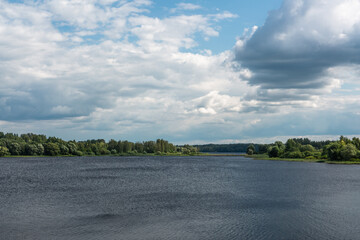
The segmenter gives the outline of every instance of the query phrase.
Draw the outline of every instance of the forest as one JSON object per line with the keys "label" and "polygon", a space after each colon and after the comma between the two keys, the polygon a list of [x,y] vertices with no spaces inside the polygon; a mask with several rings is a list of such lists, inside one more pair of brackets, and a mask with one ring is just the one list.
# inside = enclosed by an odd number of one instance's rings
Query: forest
{"label": "forest", "polygon": [[122,141],[111,140],[107,142],[103,139],[80,141],[67,141],[54,137],[46,137],[45,135],[29,133],[20,135],[12,133],[6,133],[0,132],[0,156],[40,156],[44,155],[49,156],[80,156],[84,155],[88,156],[97,155],[130,155],[153,154],[159,155],[166,154],[177,154],[194,155],[198,153],[198,149],[189,145],[177,146],[162,139],[157,139],[156,141],[132,142],[126,140]]}
{"label": "forest", "polygon": [[145,154],[160,155],[178,154],[181,155],[196,155],[200,152],[245,152],[249,155],[258,154],[267,154],[269,158],[308,159],[313,159],[335,161],[360,161],[360,139],[355,137],[351,139],[341,136],[338,141],[312,141],[307,138],[294,138],[288,139],[285,143],[278,141],[271,144],[246,144],[242,143],[236,144],[216,144],[196,145],[192,146],[188,145],[178,146],[160,138],[155,141],[132,142],[125,140],[121,140],[117,141],[113,139],[107,142],[103,139],[97,139],[82,141],[66,141],[56,137],[50,137],[40,134],[29,133],[20,135],[12,133],[6,133],[0,132],[0,157],[5,156],[85,156],[106,155],[141,155]]}
{"label": "forest", "polygon": [[[267,148],[266,152],[270,158],[281,158],[300,159],[298,158],[307,159],[320,159],[332,161],[353,161],[355,162],[360,161],[360,139],[355,137],[351,139],[341,136],[338,141],[312,141],[306,138],[296,138],[288,139],[285,144],[280,141],[276,141],[275,143],[263,146],[262,149]],[[260,153],[265,153],[257,150],[255,145],[251,144],[247,148],[247,154],[250,155]]]}
{"label": "forest", "polygon": [[[197,145],[193,145],[198,148],[200,152],[240,152],[245,153],[249,144],[247,143],[239,143],[235,144],[211,144]],[[258,150],[258,144],[254,144],[254,145]]]}

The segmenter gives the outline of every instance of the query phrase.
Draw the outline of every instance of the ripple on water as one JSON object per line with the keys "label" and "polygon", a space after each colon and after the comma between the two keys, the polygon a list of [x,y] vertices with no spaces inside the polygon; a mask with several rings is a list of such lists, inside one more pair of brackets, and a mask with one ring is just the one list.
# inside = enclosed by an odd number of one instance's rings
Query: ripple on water
{"label": "ripple on water", "polygon": [[0,230],[2,239],[56,239],[91,239],[236,239],[357,239],[360,234],[359,222],[360,210],[359,167],[329,166],[324,164],[290,163],[267,161],[256,161],[235,157],[228,158],[222,157],[118,157],[69,158],[13,159],[1,159],[0,176]]}

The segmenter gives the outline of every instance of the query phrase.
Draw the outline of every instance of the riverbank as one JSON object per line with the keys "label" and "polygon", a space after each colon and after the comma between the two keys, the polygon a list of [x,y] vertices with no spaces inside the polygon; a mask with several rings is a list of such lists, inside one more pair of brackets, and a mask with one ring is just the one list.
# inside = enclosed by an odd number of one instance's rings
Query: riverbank
{"label": "riverbank", "polygon": [[266,154],[253,154],[255,155],[240,154],[228,153],[230,154],[222,153],[199,153],[193,154],[171,153],[166,153],[160,154],[150,153],[146,154],[136,153],[127,153],[122,154],[102,155],[84,155],[80,156],[72,155],[62,155],[50,156],[44,155],[36,156],[20,155],[12,156],[14,155],[6,156],[1,157],[4,158],[16,158],[49,157],[93,157],[110,156],[115,157],[148,156],[176,156],[180,157],[182,156],[187,157],[185,156],[215,157],[213,156],[222,157],[240,157],[238,156],[250,158],[254,160],[264,160],[277,161],[298,162],[321,163],[333,164],[350,165],[359,165],[360,161],[330,161],[325,159],[321,159],[291,158],[271,158]]}
{"label": "riverbank", "polygon": [[217,155],[213,154],[195,153],[191,154],[177,153],[145,153],[147,154],[141,153],[123,153],[121,154],[116,154],[96,155],[86,155],[86,154],[78,156],[76,155],[56,155],[52,156],[46,155],[11,155],[1,156],[0,158],[28,158],[37,157],[35,158],[44,157],[92,157],[111,156],[115,157],[119,157],[142,156],[240,156],[231,154],[227,155],[225,154]]}
{"label": "riverbank", "polygon": [[198,153],[189,154],[179,153],[163,153],[159,154],[153,153],[145,153],[147,154],[141,153],[125,153],[119,154],[99,155],[83,155],[79,156],[75,155],[57,155],[53,156],[43,155],[32,155],[34,156],[26,155],[13,155],[1,156],[4,158],[19,158],[40,157],[88,157],[109,156],[115,156],[113,157],[120,156],[126,157],[133,156],[226,156],[230,157],[247,156],[246,154],[240,153],[239,154],[233,153],[206,153],[200,152]]}
{"label": "riverbank", "polygon": [[266,160],[279,161],[298,162],[302,162],[321,163],[334,164],[351,165],[355,165],[360,164],[360,161],[332,161],[325,159],[315,159],[297,158],[299,159],[291,158],[271,158],[266,154],[262,154],[248,155],[244,154],[243,156],[250,158],[251,158],[254,160]]}

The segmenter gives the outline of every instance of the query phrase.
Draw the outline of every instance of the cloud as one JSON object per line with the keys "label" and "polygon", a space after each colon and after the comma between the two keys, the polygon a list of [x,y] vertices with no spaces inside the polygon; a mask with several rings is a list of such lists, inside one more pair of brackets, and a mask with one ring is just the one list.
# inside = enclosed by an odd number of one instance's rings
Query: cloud
{"label": "cloud", "polygon": [[[149,121],[145,119],[155,119],[151,115],[157,112],[159,116],[167,109],[177,109],[174,114],[180,117],[188,108],[178,102],[188,102],[205,95],[214,90],[221,91],[226,89],[236,77],[228,62],[230,52],[214,55],[209,51],[194,53],[183,51],[197,45],[197,34],[206,37],[216,37],[218,33],[214,24],[216,17],[204,15],[183,15],[171,16],[162,19],[143,15],[151,1],[78,1],[53,0],[42,2],[27,2],[27,4],[17,4],[1,1],[0,18],[1,43],[0,48],[0,77],[1,81],[0,100],[1,120],[7,121],[77,119],[81,118],[88,123],[83,126],[91,126],[100,119],[111,124],[106,118],[123,123],[127,121],[142,123]],[[93,42],[95,34],[97,39]]]}
{"label": "cloud", "polygon": [[[158,51],[165,48],[190,48],[196,46],[197,44],[193,37],[194,33],[202,33],[206,37],[211,37],[218,36],[218,33],[211,25],[208,18],[201,15],[192,15],[190,16],[184,15],[172,17],[160,20],[160,19],[143,16],[139,17],[139,16],[131,18],[129,20],[132,27],[131,31],[135,36],[139,38],[138,44],[150,51]],[[174,49],[168,49],[172,51]]]}
{"label": "cloud", "polygon": [[216,14],[211,14],[208,16],[214,17],[215,21],[220,21],[226,19],[236,18],[239,16],[237,15],[227,11],[224,11],[224,12]]}
{"label": "cloud", "polygon": [[182,3],[184,2],[176,4],[176,8],[173,8],[169,11],[172,13],[174,13],[178,11],[187,10],[196,10],[201,9],[201,6],[199,5],[194,4],[190,3]]}
{"label": "cloud", "polygon": [[216,114],[220,112],[240,112],[242,108],[241,99],[238,97],[232,97],[228,95],[222,95],[218,93],[220,92],[214,91],[213,91],[208,94],[199,98],[195,99],[192,100],[192,105],[189,106],[193,105],[192,109],[194,109],[193,112],[203,114],[212,114],[212,115]]}
{"label": "cloud", "polygon": [[[180,143],[200,141],[221,141],[225,139],[246,139],[263,136],[294,134],[338,134],[340,129],[348,133],[359,130],[357,126],[352,126],[359,118],[360,114],[352,109],[359,109],[359,66],[357,51],[358,25],[355,14],[347,14],[338,17],[336,23],[329,24],[323,20],[326,10],[334,18],[339,11],[331,11],[332,7],[353,5],[349,12],[357,8],[356,1],[347,1],[342,5],[337,1],[323,5],[319,2],[293,1],[304,5],[285,2],[282,8],[271,13],[263,27],[249,29],[236,44],[235,49],[216,54],[200,45],[203,40],[219,36],[221,32],[221,21],[235,17],[232,13],[192,13],[177,12],[161,18],[151,14],[153,2],[147,0],[127,1],[102,0],[80,1],[53,0],[16,3],[0,0],[0,125],[3,131],[24,133],[30,131],[72,139],[103,138],[128,139],[132,141],[163,138]],[[341,115],[346,127],[339,128],[341,122],[336,119],[336,114]],[[342,32],[337,39],[328,37]],[[192,7],[179,4],[184,10]],[[312,28],[320,33],[314,35]],[[285,125],[293,121],[292,127]],[[305,57],[309,62],[300,60]]]}
{"label": "cloud", "polygon": [[314,109],[310,110],[302,109],[303,110],[297,109],[299,111],[279,114],[275,114],[270,118],[263,119],[260,124],[256,124],[251,128],[244,129],[242,132],[244,136],[261,136],[265,137],[280,136],[292,136],[325,135],[329,134],[338,136],[343,135],[348,135],[359,134],[360,128],[357,123],[360,119],[360,115],[359,115],[348,109],[332,109],[330,112],[329,109],[323,110]]}
{"label": "cloud", "polygon": [[360,65],[360,15],[360,0],[354,0],[345,1],[339,0],[327,1],[313,0],[285,0],[281,8],[270,13],[265,23],[249,36],[245,36],[238,40],[236,51],[236,59],[240,62],[242,67],[247,68],[251,71],[252,75],[248,80],[251,85],[259,85],[263,89],[296,89],[300,89],[304,92],[315,89],[323,89],[331,85],[338,86],[337,82],[331,69],[350,65],[358,69]]}

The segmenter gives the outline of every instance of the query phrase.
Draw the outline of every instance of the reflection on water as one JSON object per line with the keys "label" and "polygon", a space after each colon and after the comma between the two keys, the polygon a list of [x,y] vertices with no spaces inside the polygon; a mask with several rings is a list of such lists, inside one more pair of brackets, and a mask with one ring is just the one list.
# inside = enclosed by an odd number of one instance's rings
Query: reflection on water
{"label": "reflection on water", "polygon": [[359,222],[360,210],[360,166],[346,166],[309,163],[301,163],[252,160],[240,157],[210,156],[212,157],[84,157],[62,158],[0,158],[0,225],[1,239],[357,239],[360,234]]}

